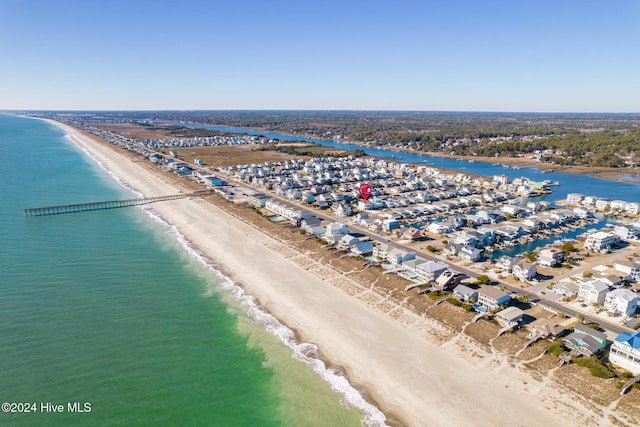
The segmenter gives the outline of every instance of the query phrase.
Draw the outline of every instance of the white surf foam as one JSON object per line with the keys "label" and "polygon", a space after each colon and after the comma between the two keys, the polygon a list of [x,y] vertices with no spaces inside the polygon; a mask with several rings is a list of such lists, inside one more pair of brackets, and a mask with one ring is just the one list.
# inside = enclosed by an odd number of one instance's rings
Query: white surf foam
{"label": "white surf foam", "polygon": [[[292,356],[296,359],[311,366],[314,372],[330,385],[333,390],[342,396],[341,402],[362,412],[363,416],[361,420],[363,425],[374,427],[387,426],[385,415],[375,406],[366,401],[360,392],[350,384],[342,371],[337,369],[327,368],[324,362],[318,358],[319,351],[315,344],[297,341],[293,331],[281,323],[257,302],[255,298],[247,294],[228,277],[216,268],[216,264],[198,249],[174,226],[169,223],[149,206],[141,206],[144,211],[155,221],[165,226],[187,252],[191,256],[200,262],[219,280],[221,289],[227,292],[244,307],[248,316],[272,334],[278,337],[292,352]],[[100,160],[78,143],[67,133],[66,138],[79,148],[101,168],[111,176],[118,184],[142,198],[145,196],[107,168]]]}

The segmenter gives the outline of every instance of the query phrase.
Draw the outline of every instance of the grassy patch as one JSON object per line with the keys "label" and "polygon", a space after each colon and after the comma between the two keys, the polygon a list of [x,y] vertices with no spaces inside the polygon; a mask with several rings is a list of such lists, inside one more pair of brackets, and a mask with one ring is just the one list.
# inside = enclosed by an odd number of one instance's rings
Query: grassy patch
{"label": "grassy patch", "polygon": [[557,357],[559,357],[565,350],[564,348],[562,339],[555,339],[548,347],[547,349],[548,353],[549,353]]}
{"label": "grassy patch", "polygon": [[580,366],[588,368],[592,375],[597,377],[606,379],[615,377],[615,374],[610,370],[595,356],[585,357],[574,358],[573,362]]}
{"label": "grassy patch", "polygon": [[437,300],[451,293],[449,292],[437,291],[433,291],[426,294],[433,300]]}

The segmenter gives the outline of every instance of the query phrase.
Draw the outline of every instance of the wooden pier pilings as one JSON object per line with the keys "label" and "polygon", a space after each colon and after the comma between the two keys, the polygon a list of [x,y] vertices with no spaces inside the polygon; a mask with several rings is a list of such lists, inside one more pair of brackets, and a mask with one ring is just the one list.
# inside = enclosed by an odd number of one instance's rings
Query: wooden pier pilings
{"label": "wooden pier pilings", "polygon": [[56,215],[73,213],[100,210],[120,208],[147,204],[162,201],[173,200],[196,196],[204,196],[212,193],[209,191],[199,191],[197,192],[171,195],[146,198],[123,200],[106,201],[89,203],[74,204],[35,208],[27,208],[23,210],[27,216],[39,216]]}

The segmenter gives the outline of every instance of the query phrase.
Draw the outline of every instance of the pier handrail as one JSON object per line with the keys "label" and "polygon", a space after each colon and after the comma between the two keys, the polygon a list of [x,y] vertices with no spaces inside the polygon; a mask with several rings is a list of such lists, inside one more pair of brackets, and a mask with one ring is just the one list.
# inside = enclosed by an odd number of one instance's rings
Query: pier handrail
{"label": "pier handrail", "polygon": [[181,198],[205,196],[213,193],[213,190],[203,190],[193,192],[162,196],[143,198],[105,201],[86,203],[72,204],[24,209],[25,215],[30,216],[40,216],[66,214],[71,213],[118,208],[142,205],[160,201],[181,199]]}

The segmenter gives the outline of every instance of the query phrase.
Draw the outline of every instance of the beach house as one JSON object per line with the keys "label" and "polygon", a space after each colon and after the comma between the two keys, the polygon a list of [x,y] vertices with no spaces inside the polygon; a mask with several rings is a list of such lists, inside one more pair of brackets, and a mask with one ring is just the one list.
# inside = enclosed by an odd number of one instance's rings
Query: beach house
{"label": "beach house", "polygon": [[442,273],[448,269],[448,264],[438,261],[428,261],[423,263],[416,266],[415,273],[420,277],[426,281],[432,281],[438,278]]}
{"label": "beach house", "polygon": [[579,290],[579,286],[575,283],[568,279],[563,279],[552,287],[553,292],[563,297],[572,297],[577,295]]}
{"label": "beach house", "polygon": [[503,270],[508,272],[512,272],[514,266],[521,262],[522,258],[520,257],[515,257],[503,256],[496,262],[496,267]]}
{"label": "beach house", "polygon": [[386,259],[393,267],[397,267],[406,261],[413,259],[417,256],[415,253],[398,247],[394,247],[389,250]]}
{"label": "beach house", "polygon": [[640,281],[640,264],[632,261],[627,261],[621,260],[623,261],[615,261],[613,266],[614,270],[627,275],[627,279],[631,281],[636,282]]}
{"label": "beach house", "polygon": [[441,291],[453,288],[454,287],[459,284],[460,280],[462,279],[462,275],[453,272],[449,270],[446,270],[440,274],[435,281],[433,288]]}
{"label": "beach house", "polygon": [[477,301],[478,297],[478,291],[463,284],[459,284],[454,288],[453,292],[453,296],[458,299],[462,301]]}
{"label": "beach house", "polygon": [[509,307],[495,314],[495,319],[503,325],[513,327],[517,326],[522,320],[524,315],[524,311],[519,308],[515,307]]}
{"label": "beach house", "polygon": [[604,309],[615,315],[631,316],[635,316],[636,309],[638,304],[638,298],[637,294],[630,290],[625,288],[617,289],[611,291],[606,294],[604,304]]}
{"label": "beach house", "polygon": [[631,372],[635,375],[640,375],[640,331],[634,333],[624,332],[621,333],[617,336],[612,344],[609,356],[609,360],[614,364],[619,366]]}
{"label": "beach house", "polygon": [[509,294],[501,290],[500,288],[492,286],[482,286],[478,291],[477,305],[481,306],[484,310],[489,311],[493,310],[501,306],[507,305],[510,300]]}
{"label": "beach house", "polygon": [[325,231],[325,237],[331,237],[335,239],[339,239],[344,235],[348,234],[348,227],[346,224],[339,222],[335,222],[327,225]]}
{"label": "beach house", "polygon": [[541,318],[535,320],[531,325],[531,337],[536,336],[540,336],[544,338],[551,337],[555,337],[559,335],[565,331],[565,327],[560,325],[552,319],[548,318]]}
{"label": "beach house", "polygon": [[607,346],[607,339],[606,334],[602,332],[579,323],[575,327],[573,332],[563,338],[564,345],[571,350],[586,356],[591,356],[600,352]]}
{"label": "beach house", "polygon": [[600,251],[608,250],[617,242],[618,238],[614,235],[610,233],[599,231],[588,236],[584,245],[585,249],[589,250]]}
{"label": "beach house", "polygon": [[592,279],[587,281],[586,281],[579,284],[578,294],[578,298],[581,298],[585,303],[590,304],[597,304],[601,305],[604,303],[606,295],[610,288],[604,283],[596,279]]}
{"label": "beach house", "polygon": [[474,247],[470,246],[465,246],[460,249],[460,250],[458,254],[459,258],[463,259],[464,260],[475,262],[480,260],[481,256],[481,251],[478,249]]}
{"label": "beach house", "polygon": [[520,281],[529,281],[535,278],[537,273],[536,268],[534,265],[524,262],[520,262],[514,266],[512,270],[512,274]]}
{"label": "beach house", "polygon": [[542,266],[549,267],[554,267],[560,263],[564,258],[564,253],[555,248],[548,248],[540,251],[537,259],[537,263]]}

